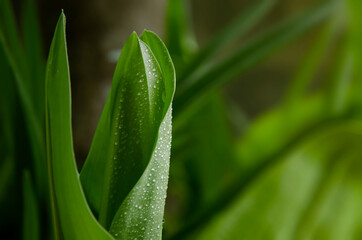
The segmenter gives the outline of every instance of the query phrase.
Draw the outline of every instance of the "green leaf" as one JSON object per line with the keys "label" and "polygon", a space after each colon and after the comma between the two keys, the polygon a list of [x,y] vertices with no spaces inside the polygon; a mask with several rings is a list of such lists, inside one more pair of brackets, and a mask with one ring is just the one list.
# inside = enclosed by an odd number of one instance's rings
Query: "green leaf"
{"label": "green leaf", "polygon": [[316,37],[311,46],[306,53],[300,65],[299,65],[294,77],[291,81],[289,88],[286,90],[285,103],[286,107],[292,108],[296,103],[302,99],[306,92],[310,84],[314,79],[318,72],[319,68],[326,56],[326,53],[331,50],[333,41],[335,38],[336,33],[338,29],[336,26],[336,22],[333,18],[331,21],[327,23]]}
{"label": "green leaf", "polygon": [[18,106],[17,102],[15,85],[13,81],[13,75],[10,67],[4,52],[3,46],[0,41],[0,74],[1,78],[0,83],[0,210],[5,216],[9,211],[9,213],[14,211],[14,207],[18,208],[18,204],[9,205],[8,201],[14,202],[12,198],[16,196],[14,189],[17,182],[16,170],[17,166],[16,158],[17,154],[16,147],[16,138],[15,134],[16,124],[16,111]]}
{"label": "green leaf", "polygon": [[[165,106],[171,105],[175,91],[176,83],[176,75],[174,67],[171,59],[167,49],[165,45],[162,41],[157,35],[150,31],[145,30],[141,36],[140,35],[141,40],[149,46],[161,69],[164,80],[165,90],[166,91],[165,98],[162,98],[164,102]],[[164,116],[169,108],[165,108],[163,114]]]}
{"label": "green leaf", "polygon": [[24,171],[23,176],[23,200],[24,204],[23,217],[23,240],[40,240],[40,226],[39,209],[31,178],[29,171]]}
{"label": "green leaf", "polygon": [[177,81],[181,82],[196,70],[203,65],[209,61],[218,52],[224,47],[231,42],[236,40],[236,38],[245,33],[250,29],[266,15],[273,7],[277,2],[276,0],[261,0],[256,2],[253,6],[249,8],[245,11],[242,11],[231,23],[221,30],[222,31],[212,38],[208,44],[204,47],[193,57],[192,61],[188,63],[186,68]]}
{"label": "green leaf", "polygon": [[123,201],[139,179],[147,165],[152,151],[154,139],[157,133],[157,127],[160,115],[163,112],[161,95],[165,86],[156,83],[157,80],[162,83],[162,79],[154,77],[154,75],[161,76],[161,72],[154,58],[148,53],[147,58],[142,55],[150,51],[147,46],[140,41],[134,32],[127,41],[124,46],[117,65],[110,94],[114,99],[111,103],[111,109],[113,110],[111,114],[111,134],[109,147],[106,151],[108,154],[104,176],[105,180],[102,197],[99,219],[102,224],[108,229],[114,216],[114,215]]}
{"label": "green leaf", "polygon": [[2,79],[0,82],[0,104],[1,120],[0,118],[1,123],[2,133],[1,137],[3,137],[6,144],[6,151],[12,155],[14,155],[15,147],[15,141],[14,137],[15,123],[16,95],[16,91],[15,86],[13,82],[13,75],[11,69],[7,60],[5,54],[2,44],[0,42],[0,75]]}
{"label": "green leaf", "polygon": [[299,145],[266,170],[246,188],[232,204],[215,218],[211,222],[202,232],[198,239],[235,239],[242,236],[248,239],[336,239],[342,238],[355,239],[360,228],[362,213],[358,203],[362,201],[361,184],[359,172],[362,166],[360,160],[362,152],[359,146],[362,139],[362,127],[361,122],[355,122],[351,121],[331,126],[312,134]]}
{"label": "green leaf", "polygon": [[[188,120],[187,129],[183,128],[181,131],[187,134],[188,139],[186,146],[182,146],[182,159],[178,160],[186,162],[190,174],[195,181],[193,184],[197,191],[193,193],[194,197],[192,204],[195,208],[194,213],[198,212],[220,194],[225,187],[235,176],[235,171],[238,169],[235,163],[235,151],[234,147],[235,141],[232,134],[226,114],[226,110],[220,92],[213,92],[199,111],[198,111]],[[175,139],[179,136],[175,134]]]}
{"label": "green leaf", "polygon": [[40,25],[38,19],[38,14],[35,7],[34,0],[24,0],[22,8],[22,34],[24,45],[24,53],[27,67],[29,70],[29,78],[26,80],[30,82],[30,90],[31,98],[34,103],[34,107],[41,125],[43,125],[45,120],[44,107],[44,98],[45,89],[44,91],[45,81],[45,63],[43,53],[41,37]]}
{"label": "green leaf", "polygon": [[127,196],[118,210],[111,225],[110,232],[118,239],[162,239],[162,228],[166,195],[168,181],[171,137],[171,107],[167,113],[160,126],[156,145],[153,152],[149,163],[138,182]]}
{"label": "green leaf", "polygon": [[[163,43],[154,33],[145,31],[140,40],[134,32],[124,44],[114,75],[111,91],[102,114],[90,151],[81,173],[81,177],[87,197],[95,212],[99,214],[100,222],[117,238],[141,237],[149,234],[159,239],[161,235],[164,201],[167,186],[170,142],[171,132],[171,103],[175,88],[175,74],[172,63],[167,50]],[[154,213],[152,219],[144,214]],[[145,222],[143,226],[140,218]],[[138,209],[133,211],[128,209]]]}
{"label": "green leaf", "polygon": [[[297,141],[306,132],[313,131],[315,126],[319,126],[327,122],[330,118],[326,113],[323,95],[319,95],[307,98],[304,98],[297,102],[291,107],[284,108],[284,105],[265,113],[259,118],[255,120],[246,133],[242,136],[237,144],[238,154],[238,158],[244,171],[248,171],[252,168],[266,163],[264,162],[277,155],[285,149],[293,142]],[[269,140],[273,138],[273,142]]]}
{"label": "green leaf", "polygon": [[111,101],[111,94],[109,94],[106,102],[95,133],[87,158],[81,170],[80,177],[85,194],[88,202],[95,216],[98,217],[100,209],[103,190],[105,180],[104,176],[108,154],[108,152],[104,150],[109,148],[109,142],[111,138],[111,121],[112,116]]}
{"label": "green leaf", "polygon": [[[362,30],[359,23],[362,21],[362,16],[360,13],[362,10],[362,5],[361,1],[355,0],[347,0],[346,3],[346,18],[348,25],[348,34],[349,42],[351,49],[355,66],[360,66],[362,63],[362,49],[361,45],[362,37]],[[356,101],[362,102],[362,95],[359,90],[362,88],[362,68],[358,67],[355,67],[355,72],[353,77],[354,91],[354,97]]]}
{"label": "green leaf", "polygon": [[349,93],[351,89],[350,87],[353,76],[354,68],[353,50],[349,48],[345,42],[342,42],[339,51],[334,68],[332,72],[333,76],[327,86],[327,96],[325,100],[326,102],[326,108],[329,109],[330,113],[334,115],[337,115],[344,111],[346,107],[348,107],[349,98],[350,94]]}
{"label": "green leaf", "polygon": [[[17,29],[16,24],[15,17],[10,2],[7,0],[2,0],[0,3],[0,39],[2,42],[8,58],[10,64],[14,70],[14,73],[18,78],[26,73],[25,60],[23,58],[23,54],[21,42]],[[26,87],[30,87],[27,84]]]}
{"label": "green leaf", "polygon": [[45,141],[44,134],[45,130],[40,119],[39,118],[31,90],[32,83],[27,64],[27,58],[24,54],[23,48],[17,30],[15,20],[11,6],[8,0],[2,0],[0,3],[0,41],[3,47],[10,66],[15,77],[15,81],[22,108],[25,118],[25,122],[29,137],[35,167],[35,183],[37,191],[46,197],[46,192],[48,188],[47,184],[46,175]]}
{"label": "green leaf", "polygon": [[65,239],[113,239],[102,227],[97,221],[89,208],[85,197],[82,188],[74,157],[71,120],[71,113],[70,80],[67,52],[65,34],[65,17],[62,12],[57,25],[49,53],[46,70],[46,112],[47,134],[47,145],[48,167],[51,190],[54,221],[59,220],[59,227],[55,221],[55,234],[59,237],[61,231]]}
{"label": "green leaf", "polygon": [[328,115],[325,106],[324,95],[318,95],[316,96],[302,99],[290,108],[285,108],[284,105],[264,114],[260,118],[255,120],[248,130],[236,144],[237,152],[237,157],[241,170],[239,173],[239,178],[232,184],[226,187],[223,193],[219,197],[215,198],[211,204],[205,207],[204,211],[194,219],[188,221],[189,223],[175,234],[173,238],[177,239],[187,234],[197,228],[206,224],[212,216],[222,211],[237,197],[239,192],[244,190],[254,179],[263,174],[263,171],[280,159],[284,154],[310,134],[327,124],[343,121],[356,117],[348,107],[346,111],[338,115]]}
{"label": "green leaf", "polygon": [[169,0],[166,11],[166,28],[165,37],[167,46],[176,68],[177,72],[181,71],[184,67],[185,62],[188,62],[190,58],[197,48],[196,40],[192,30],[190,7],[190,1],[186,0]]}
{"label": "green leaf", "polygon": [[334,1],[323,1],[323,3],[317,5],[298,16],[287,20],[277,25],[269,31],[253,40],[238,50],[231,56],[213,65],[206,66],[193,74],[178,86],[178,91],[175,97],[174,105],[176,113],[193,100],[208,90],[220,86],[239,75],[263,59],[270,55],[274,51],[290,42],[311,28],[324,20],[334,12],[336,8]]}
{"label": "green leaf", "polygon": [[[178,144],[173,143],[172,156],[172,165],[170,174],[170,178],[174,186],[182,186],[188,183],[189,186],[184,186],[185,192],[178,190],[182,187],[173,188],[171,194],[183,199],[181,203],[183,211],[179,213],[178,218],[179,222],[172,222],[175,214],[169,213],[170,216],[165,227],[168,235],[172,235],[176,231],[193,226],[197,226],[199,222],[199,216],[205,213],[205,210],[213,203],[215,199],[219,199],[222,194],[236,179],[240,170],[238,163],[236,162],[235,145],[235,140],[227,116],[224,102],[219,91],[215,91],[207,95],[196,111],[188,112],[184,111],[173,123],[175,130],[173,134],[174,139],[182,139],[182,142]],[[185,173],[179,171],[180,169],[185,169]]]}
{"label": "green leaf", "polygon": [[362,156],[359,146],[360,140],[350,150],[351,146],[347,146],[332,160],[336,161],[333,165],[327,169],[327,177],[321,181],[307,211],[304,212],[299,222],[297,230],[295,232],[296,239],[306,239],[310,238],[319,239],[358,239],[361,232],[362,211],[360,209],[360,203],[362,199],[361,182],[360,173],[362,169],[360,160]]}

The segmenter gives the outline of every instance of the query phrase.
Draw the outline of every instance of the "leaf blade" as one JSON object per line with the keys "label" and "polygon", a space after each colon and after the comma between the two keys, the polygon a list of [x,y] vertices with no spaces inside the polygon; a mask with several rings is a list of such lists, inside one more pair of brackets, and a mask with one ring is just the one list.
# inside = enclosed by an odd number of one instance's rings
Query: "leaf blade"
{"label": "leaf blade", "polygon": [[200,68],[207,63],[208,59],[212,58],[214,55],[229,43],[236,39],[239,36],[244,34],[266,15],[273,7],[278,1],[272,0],[261,0],[250,8],[245,11],[243,11],[229,24],[220,32],[215,36],[211,40],[206,46],[199,51],[187,65],[186,69],[182,73],[180,77],[179,82],[183,81],[199,68]]}
{"label": "leaf blade", "polygon": [[326,19],[330,14],[336,10],[336,4],[332,1],[324,1],[324,2],[315,6],[296,17],[294,17],[277,25],[269,31],[250,42],[246,46],[239,49],[236,53],[220,62],[213,65],[208,66],[196,72],[187,79],[178,87],[178,91],[175,97],[174,105],[176,113],[194,100],[198,96],[212,88],[218,87],[237,76],[257,63],[280,47],[288,43],[307,30]]}
{"label": "leaf blade", "polygon": [[24,171],[23,176],[23,196],[24,196],[23,200],[24,204],[23,227],[23,240],[36,240],[40,239],[40,232],[39,209],[30,174],[28,171]]}
{"label": "leaf blade", "polygon": [[[343,231],[350,236],[358,227],[359,222],[362,216],[362,212],[358,209],[349,209],[348,215],[355,215],[352,229],[345,228],[346,224],[342,227],[338,226],[340,216],[344,214],[343,208],[347,209],[346,205],[340,203],[345,201],[354,202],[355,208],[358,201],[355,197],[360,200],[362,196],[360,191],[361,183],[357,172],[361,169],[360,157],[362,153],[359,147],[362,135],[361,121],[352,120],[327,127],[312,134],[302,142],[296,148],[292,149],[275,164],[268,169],[253,182],[245,191],[241,192],[238,198],[224,211],[220,213],[198,238],[203,239],[234,239],[241,234],[246,238],[261,239],[269,238],[274,239],[288,239],[292,238],[303,239],[307,237],[326,239],[337,239]],[[324,222],[313,221],[322,212],[326,213],[326,209],[321,210],[331,198],[320,188],[329,190],[330,186],[337,187],[339,183],[343,183],[348,190],[348,195],[338,194],[335,203],[339,201],[339,205],[343,205],[335,217],[334,205],[328,204],[328,213],[334,217],[323,216]],[[313,208],[310,218],[303,218],[303,214],[311,207],[310,203],[318,205]],[[300,219],[306,226],[308,231],[297,231]],[[346,159],[350,153],[353,153],[354,168],[350,166],[350,159]],[[322,195],[321,205],[311,196],[316,195]],[[312,224],[318,225],[320,232],[314,231]],[[342,174],[348,181],[339,179]],[[319,214],[314,214],[315,209]]]}
{"label": "leaf blade", "polygon": [[101,226],[97,221],[89,208],[83,192],[74,158],[72,134],[71,120],[70,80],[65,34],[65,16],[63,12],[59,19],[54,35],[53,41],[49,53],[46,71],[46,106],[48,158],[49,174],[51,181],[54,208],[59,211],[53,212],[54,215],[58,215],[61,231],[65,239],[113,239]]}
{"label": "leaf blade", "polygon": [[0,40],[4,49],[8,62],[11,67],[15,78],[14,78],[22,109],[26,120],[25,122],[30,141],[34,164],[35,166],[35,184],[38,192],[40,192],[44,197],[48,188],[46,178],[46,168],[45,145],[44,135],[45,131],[40,118],[39,118],[31,92],[31,81],[29,81],[29,69],[27,65],[26,58],[24,55],[22,43],[19,37],[16,26],[15,19],[9,0],[4,0],[0,2]]}
{"label": "leaf blade", "polygon": [[[144,235],[144,231],[149,231],[152,225],[156,224],[154,233],[156,238],[160,238],[162,227],[156,227],[162,224],[164,200],[167,185],[169,155],[165,154],[161,160],[165,166],[162,171],[157,171],[157,148],[165,148],[164,140],[171,137],[171,129],[166,130],[166,135],[162,136],[163,132],[162,128],[171,128],[171,103],[175,89],[175,72],[167,49],[157,35],[149,31],[145,31],[139,39],[134,32],[129,38],[124,45],[115,72],[110,93],[92,144],[92,148],[81,173],[81,178],[86,190],[91,202],[98,204],[100,222],[107,228],[111,227],[111,232],[115,238],[126,238],[133,234],[130,229],[138,229],[138,234]],[[162,188],[155,186],[144,201],[154,202],[153,207],[158,209],[157,220],[144,229],[135,227],[134,223],[141,215],[136,215],[131,218],[131,213],[127,219],[122,216],[130,203],[129,199],[133,196],[141,194],[138,190],[148,184],[150,185],[154,182],[147,179],[149,170],[154,175],[158,174],[161,179]],[[93,184],[97,184],[97,191],[102,197],[96,196],[96,191],[88,192]],[[148,207],[143,206],[142,211],[151,211],[151,202]],[[102,150],[99,144],[104,143],[106,148]],[[160,195],[164,196],[160,199],[153,196]],[[167,144],[166,148],[170,148],[170,143]]]}

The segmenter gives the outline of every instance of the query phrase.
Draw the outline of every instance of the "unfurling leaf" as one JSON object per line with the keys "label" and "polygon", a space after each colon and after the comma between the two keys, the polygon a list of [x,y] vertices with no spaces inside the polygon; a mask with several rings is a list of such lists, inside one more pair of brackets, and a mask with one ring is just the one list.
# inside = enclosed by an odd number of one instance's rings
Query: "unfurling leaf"
{"label": "unfurling leaf", "polygon": [[115,72],[111,90],[94,137],[90,152],[81,173],[81,177],[88,200],[95,214],[99,216],[99,220],[117,239],[141,238],[161,239],[162,224],[168,177],[171,136],[171,103],[175,88],[175,72],[167,50],[161,40],[153,32],[145,31],[140,38],[134,32],[124,44]]}

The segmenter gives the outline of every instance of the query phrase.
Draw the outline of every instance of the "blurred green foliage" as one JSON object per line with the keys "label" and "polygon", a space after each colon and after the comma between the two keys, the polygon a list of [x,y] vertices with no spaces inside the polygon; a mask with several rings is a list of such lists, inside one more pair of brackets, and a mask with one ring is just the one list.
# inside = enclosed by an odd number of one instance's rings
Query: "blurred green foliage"
{"label": "blurred green foliage", "polygon": [[[174,100],[171,160],[168,195],[165,212],[163,239],[362,239],[362,67],[362,14],[362,2],[358,0],[323,0],[282,21],[276,23],[241,45],[233,44],[242,38],[270,13],[279,1],[273,0],[257,0],[203,46],[198,46],[192,24],[190,3],[186,0],[169,0],[166,12],[166,44],[176,69],[177,87]],[[115,114],[107,101],[100,123],[94,139],[98,144],[93,145],[79,180],[72,147],[69,103],[64,105],[70,98],[68,84],[50,87],[50,100],[58,107],[45,114],[45,67],[35,8],[31,0],[24,0],[20,35],[17,31],[15,20],[9,1],[0,0],[0,134],[0,208],[1,212],[0,229],[11,237],[22,237],[12,233],[23,228],[23,239],[47,239],[52,236],[69,239],[77,235],[81,238],[89,234],[96,239],[111,238],[100,225],[109,229],[115,213],[121,220],[123,215],[117,211],[119,205],[110,204],[106,210],[100,207],[104,163],[99,160],[102,155],[112,158],[110,150],[102,150],[114,143],[102,129],[107,129]],[[280,103],[250,121],[223,92],[225,84],[238,78],[276,52],[312,29],[317,30],[313,40],[300,63]],[[133,187],[147,170],[148,161],[139,156],[139,152],[149,152],[155,133],[149,132],[140,148],[130,141],[127,146],[134,151],[123,150],[122,159],[132,158],[139,162],[127,173],[114,179],[123,187],[120,194],[114,185],[108,189],[107,201],[114,192],[123,200]],[[62,62],[64,76],[57,76],[59,68],[50,69],[47,75],[69,80],[63,25],[56,34],[55,62]],[[171,72],[161,44],[147,38],[147,34],[140,38],[146,42],[154,54],[160,72],[170,78]],[[128,220],[124,220],[110,232],[119,239],[134,237],[128,234],[126,226],[141,217],[136,213]],[[120,61],[115,74],[137,74],[128,69],[120,70],[127,60]],[[46,159],[62,166],[47,174]],[[134,36],[126,45],[125,55],[130,52],[138,37]],[[61,144],[54,144],[52,137],[67,143],[67,151],[58,148]],[[50,126],[49,116],[66,119],[67,123],[59,121]],[[68,164],[56,159],[64,153],[69,153]],[[54,155],[46,157],[46,142],[50,143]],[[166,105],[156,125],[160,125],[168,109]],[[67,180],[62,180],[62,167],[69,170]],[[135,101],[123,107],[132,113]],[[112,168],[114,163],[110,160],[107,174],[114,174]],[[54,186],[62,202],[57,206]],[[75,222],[60,226],[59,220],[69,222],[69,218]],[[234,48],[231,54],[223,54],[230,45]],[[66,196],[68,188],[72,188],[73,196]],[[140,224],[138,230],[153,227]],[[111,88],[117,96],[118,84]],[[61,88],[65,94],[55,98]],[[123,206],[120,211],[129,211],[129,206]],[[79,219],[71,218],[72,214],[79,214]],[[173,95],[168,93],[167,101],[171,101]],[[48,123],[48,140],[46,140],[46,127]],[[133,119],[127,119],[130,127]],[[48,177],[57,182],[47,181]],[[150,123],[149,129],[156,127]],[[122,236],[114,235],[120,231]]]}

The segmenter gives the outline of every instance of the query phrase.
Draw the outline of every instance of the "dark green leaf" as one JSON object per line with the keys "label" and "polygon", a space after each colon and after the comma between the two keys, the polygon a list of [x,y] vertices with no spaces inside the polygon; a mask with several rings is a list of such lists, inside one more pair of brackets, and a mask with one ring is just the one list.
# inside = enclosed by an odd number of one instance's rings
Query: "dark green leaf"
{"label": "dark green leaf", "polygon": [[16,103],[15,105],[16,97],[16,91],[15,86],[13,82],[13,75],[5,54],[5,53],[0,41],[0,74],[1,78],[0,85],[0,104],[1,120],[0,118],[1,124],[1,137],[3,137],[6,144],[6,151],[12,155],[14,155],[15,147],[14,131],[15,129],[15,113]]}
{"label": "dark green leaf", "polygon": [[191,23],[191,14],[189,10],[190,1],[186,0],[169,0],[166,12],[166,31],[165,36],[168,49],[177,69],[178,72],[182,70],[184,66],[185,62],[189,61],[190,57],[195,51],[197,47],[196,41],[192,30]]}
{"label": "dark green leaf", "polygon": [[31,87],[32,83],[30,79],[29,70],[26,60],[27,58],[24,54],[22,45],[18,35],[15,20],[12,9],[8,0],[2,0],[0,3],[0,41],[3,47],[14,76],[18,94],[20,99],[25,118],[26,127],[28,132],[35,168],[35,184],[38,191],[44,196],[46,196],[47,187],[46,174],[45,146],[44,131],[44,127],[42,126],[42,122],[39,118],[31,92]]}
{"label": "dark green leaf", "polygon": [[27,170],[23,174],[23,200],[24,204],[23,217],[23,240],[40,240],[40,220],[38,203],[36,197],[30,174]]}
{"label": "dark green leaf", "polygon": [[[173,188],[174,193],[183,199],[182,204],[184,210],[178,214],[187,218],[180,218],[179,223],[173,223],[171,215],[167,222],[166,229],[175,228],[178,230],[190,225],[196,226],[199,223],[197,217],[214,202],[235,179],[240,170],[236,162],[235,151],[234,147],[235,143],[226,113],[225,104],[219,92],[213,92],[205,96],[205,101],[201,104],[197,110],[192,113],[184,114],[174,121],[174,127],[176,131],[172,134],[175,139],[183,139],[182,143],[173,144],[171,172],[170,174],[173,184],[179,186],[185,185],[188,181],[189,186],[182,187],[187,191],[181,194]],[[180,168],[187,171],[180,176]]]}
{"label": "dark green leaf", "polygon": [[45,81],[45,63],[43,53],[40,28],[38,18],[38,14],[35,8],[34,0],[24,0],[22,12],[22,34],[24,45],[24,52],[26,59],[26,64],[29,71],[29,76],[27,80],[30,82],[30,92],[31,98],[34,103],[34,107],[41,125],[45,124],[44,123],[44,102],[45,96],[44,98],[45,89],[44,91]]}

